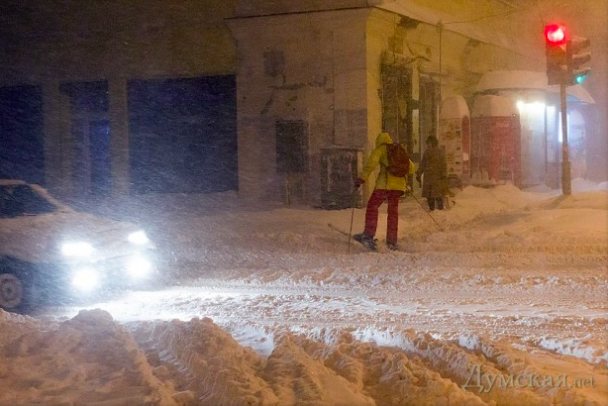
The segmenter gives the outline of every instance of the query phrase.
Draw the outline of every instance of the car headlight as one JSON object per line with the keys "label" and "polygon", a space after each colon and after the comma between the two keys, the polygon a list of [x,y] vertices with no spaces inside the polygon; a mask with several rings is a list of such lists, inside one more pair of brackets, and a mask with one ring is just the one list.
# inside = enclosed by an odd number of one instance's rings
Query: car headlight
{"label": "car headlight", "polygon": [[133,278],[142,278],[149,274],[152,269],[152,265],[151,261],[142,255],[137,255],[130,258],[126,265],[126,269],[129,275]]}
{"label": "car headlight", "polygon": [[145,232],[145,231],[141,230],[132,233],[128,235],[128,241],[134,244],[139,245],[144,245],[149,243],[150,241]]}
{"label": "car headlight", "polygon": [[77,289],[81,291],[85,291],[89,292],[97,287],[99,283],[99,277],[98,273],[95,269],[88,267],[77,270],[73,275],[72,282],[72,286]]}
{"label": "car headlight", "polygon": [[90,243],[84,242],[70,242],[64,243],[61,247],[61,252],[64,256],[69,257],[86,257],[91,255],[94,251],[94,247]]}

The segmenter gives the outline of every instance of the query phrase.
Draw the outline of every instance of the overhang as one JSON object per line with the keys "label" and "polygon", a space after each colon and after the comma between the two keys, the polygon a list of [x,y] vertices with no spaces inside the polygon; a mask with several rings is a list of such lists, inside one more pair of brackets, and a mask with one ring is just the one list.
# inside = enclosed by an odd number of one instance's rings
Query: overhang
{"label": "overhang", "polygon": [[[518,70],[506,70],[502,71],[493,71],[485,73],[480,80],[475,90],[475,93],[487,93],[493,91],[528,91],[532,90],[543,91],[549,93],[559,93],[560,90],[558,85],[548,85],[547,77],[545,72],[526,71]],[[594,104],[595,102],[591,95],[580,85],[567,86],[566,94],[571,98],[583,103]]]}
{"label": "overhang", "polygon": [[432,25],[437,26],[441,25],[444,30],[460,34],[466,37],[474,39],[482,42],[499,46],[508,49],[513,49],[515,44],[500,32],[496,31],[489,32],[477,25],[467,22],[462,22],[456,21],[456,16],[432,9],[410,2],[396,0],[391,2],[383,2],[375,6],[376,7]]}

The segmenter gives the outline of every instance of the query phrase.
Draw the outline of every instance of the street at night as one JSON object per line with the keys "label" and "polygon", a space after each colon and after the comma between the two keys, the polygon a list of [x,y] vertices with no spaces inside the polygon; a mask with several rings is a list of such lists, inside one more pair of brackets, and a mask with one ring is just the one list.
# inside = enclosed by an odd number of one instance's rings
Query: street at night
{"label": "street at night", "polygon": [[6,406],[606,406],[608,400],[608,0],[61,0],[0,0],[0,404]]}

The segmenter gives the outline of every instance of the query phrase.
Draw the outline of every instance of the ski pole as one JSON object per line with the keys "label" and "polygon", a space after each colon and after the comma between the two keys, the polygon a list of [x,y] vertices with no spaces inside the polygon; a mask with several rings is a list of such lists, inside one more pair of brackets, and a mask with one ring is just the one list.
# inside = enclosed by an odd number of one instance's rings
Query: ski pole
{"label": "ski pole", "polygon": [[417,197],[414,195],[413,190],[408,188],[407,190],[416,201],[424,212],[428,214],[430,218],[431,218],[441,231],[443,231],[443,228],[430,213],[430,212],[427,211]]}
{"label": "ski pole", "polygon": [[348,241],[348,254],[350,254],[351,248],[352,231],[353,227],[354,215],[355,207],[357,199],[357,190],[356,188],[353,192],[353,196],[351,204],[352,205],[351,210],[350,226],[349,230]]}

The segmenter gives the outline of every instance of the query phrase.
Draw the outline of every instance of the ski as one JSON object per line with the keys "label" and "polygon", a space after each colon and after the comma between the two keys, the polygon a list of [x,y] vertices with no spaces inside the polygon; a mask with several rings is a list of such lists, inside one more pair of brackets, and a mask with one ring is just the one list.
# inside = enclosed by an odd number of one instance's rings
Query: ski
{"label": "ski", "polygon": [[337,227],[331,223],[328,223],[328,227],[333,230],[345,236],[350,237],[349,233]]}

